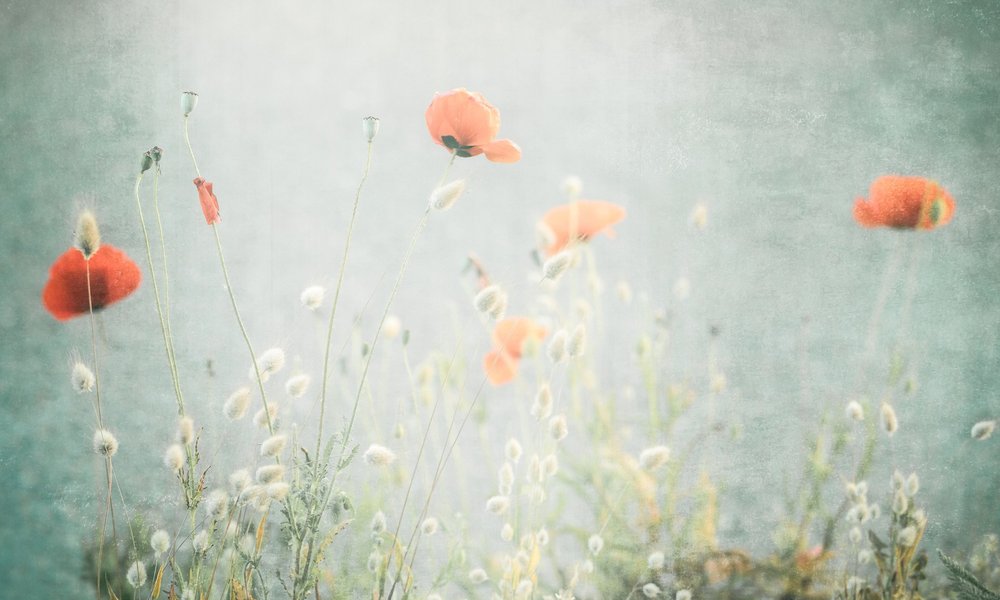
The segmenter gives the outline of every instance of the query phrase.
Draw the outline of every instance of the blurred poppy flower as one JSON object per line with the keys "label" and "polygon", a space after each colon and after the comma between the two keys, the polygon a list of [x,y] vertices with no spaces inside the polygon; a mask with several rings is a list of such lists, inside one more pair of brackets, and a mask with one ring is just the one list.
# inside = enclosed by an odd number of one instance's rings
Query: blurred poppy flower
{"label": "blurred poppy flower", "polygon": [[492,336],[494,347],[484,358],[484,369],[490,382],[494,385],[500,385],[511,381],[517,373],[525,342],[529,340],[541,340],[548,334],[547,329],[528,318],[522,317],[509,317],[498,322],[495,327]]}
{"label": "blurred poppy flower", "polygon": [[565,205],[555,206],[544,215],[539,225],[540,232],[543,236],[546,254],[550,256],[562,250],[573,240],[585,241],[602,232],[610,237],[614,237],[614,232],[611,227],[622,220],[626,215],[624,207],[608,202],[597,200],[579,200]]}
{"label": "blurred poppy flower", "polygon": [[213,184],[201,177],[197,177],[192,181],[196,186],[198,191],[200,204],[207,224],[217,223],[221,220],[219,214],[219,206],[218,201],[213,191]]}
{"label": "blurred poppy flower", "polygon": [[435,142],[453,151],[460,157],[468,157],[484,154],[489,161],[510,163],[517,162],[521,156],[520,148],[513,142],[507,139],[495,140],[500,124],[499,111],[487,101],[481,94],[458,88],[448,92],[436,94],[426,112],[425,116],[428,129]]}
{"label": "blurred poppy flower", "polygon": [[885,226],[900,229],[913,229],[930,230],[948,223],[952,218],[955,208],[954,200],[946,190],[936,182],[922,177],[912,177],[889,175],[879,177],[871,184],[868,201],[859,197],[855,203],[853,213],[855,220],[861,225],[869,228]]}
{"label": "blurred poppy flower", "polygon": [[[42,304],[57,320],[64,321],[76,316],[89,313],[90,305],[87,282],[87,260],[78,248],[70,248],[56,259],[49,271],[49,279],[42,292]],[[123,251],[104,243],[89,259],[90,277],[90,299],[96,311],[125,298],[138,288],[141,281],[141,270]]]}

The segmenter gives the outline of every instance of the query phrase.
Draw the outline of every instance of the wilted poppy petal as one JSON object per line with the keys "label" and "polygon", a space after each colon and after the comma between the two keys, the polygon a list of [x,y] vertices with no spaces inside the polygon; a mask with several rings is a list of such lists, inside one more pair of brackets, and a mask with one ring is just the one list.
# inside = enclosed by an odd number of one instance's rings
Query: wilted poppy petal
{"label": "wilted poppy petal", "polygon": [[71,248],[58,257],[50,268],[49,277],[42,294],[43,305],[58,321],[89,313],[91,301],[95,311],[114,303],[130,295],[141,283],[141,272],[137,265],[123,252],[108,244],[104,244],[90,257],[90,296],[88,300],[87,273],[87,262],[79,250]]}
{"label": "wilted poppy petal", "polygon": [[521,150],[515,143],[507,139],[502,139],[487,144],[482,147],[487,159],[494,162],[511,163],[519,161],[521,157]]}
{"label": "wilted poppy petal", "polygon": [[219,206],[218,201],[213,191],[213,184],[198,176],[193,182],[196,186],[198,191],[200,204],[207,224],[217,223],[221,220],[219,214]]}
{"label": "wilted poppy petal", "polygon": [[497,347],[513,358],[520,358],[524,342],[529,338],[542,339],[547,335],[547,330],[530,319],[523,317],[509,317],[498,322],[494,328],[493,340]]}
{"label": "wilted poppy petal", "polygon": [[561,250],[573,239],[587,240],[599,233],[608,233],[612,226],[624,219],[626,213],[623,207],[609,202],[596,200],[580,200],[572,203],[555,207],[545,214],[542,220],[546,228],[546,232],[551,234],[546,252],[549,256]]}
{"label": "wilted poppy petal", "polygon": [[513,380],[517,373],[518,368],[517,359],[512,358],[502,350],[493,350],[484,357],[483,366],[489,381],[494,385],[501,385]]}

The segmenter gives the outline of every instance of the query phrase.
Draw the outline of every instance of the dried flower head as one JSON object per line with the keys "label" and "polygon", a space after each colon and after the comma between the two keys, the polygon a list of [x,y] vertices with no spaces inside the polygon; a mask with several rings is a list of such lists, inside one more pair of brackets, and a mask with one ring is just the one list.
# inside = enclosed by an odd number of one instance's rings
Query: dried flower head
{"label": "dried flower head", "polygon": [[485,570],[481,568],[475,568],[470,570],[468,574],[468,578],[473,584],[478,585],[490,580]]}
{"label": "dried flower head", "polygon": [[540,421],[549,418],[551,414],[553,406],[553,398],[550,386],[544,382],[539,388],[529,413],[536,419]]}
{"label": "dried flower head", "polygon": [[603,548],[604,544],[603,537],[599,534],[595,533],[590,536],[587,543],[588,549],[592,555],[597,556]]}
{"label": "dried flower head", "polygon": [[897,535],[897,544],[906,548],[912,547],[916,543],[917,531],[914,526],[910,525],[902,529]]}
{"label": "dried flower head", "polygon": [[549,258],[545,261],[542,267],[543,278],[555,281],[570,267],[573,261],[573,253],[568,250],[562,250]]}
{"label": "dried flower head", "polygon": [[973,425],[970,434],[972,438],[981,441],[985,440],[991,437],[995,430],[997,425],[997,420],[984,420]]}
{"label": "dried flower head", "polygon": [[92,440],[94,452],[110,458],[117,453],[119,445],[118,441],[114,435],[109,431],[100,427],[95,432]]}
{"label": "dried flower head", "polygon": [[260,428],[267,428],[270,422],[271,428],[277,427],[278,415],[278,407],[276,403],[272,402],[266,403],[266,408],[262,408],[257,411],[253,417],[253,421],[256,426]]}
{"label": "dried flower head", "polygon": [[240,419],[245,415],[250,403],[250,389],[247,387],[242,387],[231,394],[224,404],[223,409],[225,416],[231,420],[236,420]]}
{"label": "dried flower head", "polygon": [[81,362],[77,361],[73,364],[71,376],[71,381],[73,388],[79,393],[89,392],[93,390],[96,381],[93,372],[85,365]]}
{"label": "dried flower head", "polygon": [[420,527],[423,534],[429,536],[434,535],[438,530],[439,526],[439,522],[436,518],[432,517],[428,517],[422,522]]}
{"label": "dried flower head", "polygon": [[892,509],[895,514],[900,515],[906,512],[909,505],[908,499],[905,493],[901,488],[895,492],[892,505]]}
{"label": "dried flower head", "polygon": [[557,364],[563,361],[566,356],[567,346],[569,336],[565,330],[561,329],[554,333],[547,347],[547,353],[551,361]]}
{"label": "dried flower head", "polygon": [[509,495],[512,491],[512,487],[514,480],[514,472],[510,462],[505,462],[498,472],[498,486],[499,490],[502,495]]}
{"label": "dried flower head", "polygon": [[665,556],[663,552],[659,551],[653,551],[647,558],[647,567],[651,570],[660,570],[664,568],[665,562]]}
{"label": "dried flower head", "polygon": [[194,439],[194,427],[193,418],[186,416],[179,418],[176,438],[178,442],[184,445],[190,444]]}
{"label": "dried flower head", "polygon": [[209,544],[209,531],[202,529],[194,537],[192,543],[193,548],[196,553],[203,554],[208,550]]}
{"label": "dried flower head", "polygon": [[485,287],[476,294],[473,300],[473,304],[478,311],[484,313],[490,313],[500,300],[503,293],[501,288],[498,285],[492,284]]}
{"label": "dried flower head", "polygon": [[908,496],[912,497],[916,495],[919,490],[920,483],[918,475],[914,472],[909,475],[906,480],[905,485],[905,491]]}
{"label": "dried flower head", "polygon": [[241,469],[232,473],[229,477],[230,491],[235,496],[241,496],[247,488],[251,486],[253,481],[247,469]]}
{"label": "dried flower head", "polygon": [[372,116],[368,116],[362,119],[362,130],[367,142],[372,143],[378,132],[380,122],[379,118]]}
{"label": "dried flower head", "polygon": [[264,352],[256,361],[256,371],[252,366],[249,372],[249,379],[256,380],[258,370],[262,382],[266,382],[272,375],[281,370],[285,363],[285,354],[283,350],[279,348],[271,348]]}
{"label": "dried flower head", "polygon": [[507,511],[510,505],[509,497],[497,495],[489,498],[486,504],[486,509],[487,511],[496,515],[502,515]]}
{"label": "dried flower head", "polygon": [[434,190],[430,197],[429,203],[432,208],[442,211],[450,209],[464,192],[466,184],[464,179],[459,179],[448,183]]}
{"label": "dried flower head", "polygon": [[685,589],[676,591],[675,600],[692,600],[692,591]]}
{"label": "dried flower head", "polygon": [[228,507],[229,499],[227,493],[221,489],[215,489],[208,494],[205,499],[203,504],[206,514],[210,520],[220,520],[225,517]]}
{"label": "dried flower head", "polygon": [[642,590],[643,595],[647,598],[656,598],[661,595],[661,591],[659,587],[654,583],[650,582],[643,585]]}
{"label": "dried flower head", "polygon": [[183,116],[186,117],[195,109],[198,101],[198,94],[191,91],[186,91],[182,93],[181,106]]}
{"label": "dried flower head", "polygon": [[185,458],[183,448],[178,444],[173,444],[167,448],[167,450],[164,456],[164,465],[171,470],[175,472],[179,471],[183,467]]}
{"label": "dried flower head", "polygon": [[387,527],[387,520],[383,511],[379,510],[373,516],[370,526],[371,533],[377,535],[386,531]]}
{"label": "dried flower head", "polygon": [[287,440],[287,436],[283,434],[277,434],[267,438],[261,443],[260,452],[261,456],[272,457],[280,455],[286,446]]}
{"label": "dried flower head", "polygon": [[519,462],[519,460],[523,453],[522,447],[519,441],[515,438],[511,438],[506,442],[504,451],[506,459],[515,464]]}
{"label": "dried flower head", "polygon": [[75,245],[83,255],[85,259],[89,259],[100,249],[101,238],[96,219],[92,212],[85,210],[79,216],[76,230],[75,241]]}
{"label": "dried flower head", "polygon": [[166,553],[169,548],[170,542],[170,537],[167,531],[161,529],[154,532],[151,536],[150,541],[150,545],[153,550],[156,557]]}
{"label": "dried flower head", "polygon": [[670,451],[667,446],[660,445],[641,450],[638,460],[641,468],[648,471],[654,470],[662,466],[667,463],[670,457]]}
{"label": "dried flower head", "polygon": [[275,483],[268,484],[266,488],[266,494],[268,498],[279,502],[284,500],[287,496],[290,490],[290,485],[286,482],[273,482]]}
{"label": "dried flower head", "polygon": [[570,358],[581,357],[584,353],[586,348],[586,327],[582,324],[578,324],[570,336],[566,345],[566,350]]}
{"label": "dried flower head", "polygon": [[881,403],[881,423],[883,429],[889,437],[892,437],[894,433],[898,430],[898,420],[895,412],[891,405],[885,402]]}
{"label": "dried flower head", "polygon": [[279,464],[271,464],[269,465],[265,465],[258,468],[255,476],[258,483],[263,484],[270,484],[282,480],[285,474],[285,467]]}
{"label": "dried flower head", "polygon": [[851,400],[846,406],[845,411],[847,418],[857,421],[862,421],[864,418],[864,410],[861,404],[855,400]]}
{"label": "dried flower head", "polygon": [[126,580],[130,586],[137,589],[141,587],[145,584],[147,578],[147,574],[145,566],[143,562],[137,560],[131,563],[126,573]]}
{"label": "dried flower head", "polygon": [[548,428],[550,436],[557,441],[562,441],[568,434],[568,429],[566,417],[563,415],[558,415],[551,418],[548,424]]}
{"label": "dried flower head", "polygon": [[294,375],[286,381],[285,386],[286,393],[293,398],[299,398],[304,395],[307,390],[311,380],[308,374],[302,374]]}
{"label": "dried flower head", "polygon": [[318,285],[306,287],[300,294],[300,301],[305,307],[311,310],[316,310],[322,305],[325,295],[325,288]]}
{"label": "dried flower head", "polygon": [[540,465],[542,473],[545,478],[551,478],[558,472],[559,466],[558,457],[554,454],[549,454],[542,460]]}
{"label": "dried flower head", "polygon": [[364,460],[370,465],[378,467],[384,467],[393,463],[396,459],[396,454],[387,447],[377,444],[372,443],[363,455]]}

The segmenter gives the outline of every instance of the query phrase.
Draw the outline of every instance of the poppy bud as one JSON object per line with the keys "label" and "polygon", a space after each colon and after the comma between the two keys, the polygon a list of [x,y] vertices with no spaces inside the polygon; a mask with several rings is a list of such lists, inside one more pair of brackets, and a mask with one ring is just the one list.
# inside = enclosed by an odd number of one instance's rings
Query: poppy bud
{"label": "poppy bud", "polygon": [[83,255],[85,259],[88,259],[99,250],[101,239],[99,229],[94,214],[86,210],[80,214],[77,224],[75,245]]}
{"label": "poppy bud", "polygon": [[198,101],[198,93],[187,91],[182,93],[181,106],[184,117],[188,117],[191,112],[195,109]]}
{"label": "poppy bud", "polygon": [[465,187],[465,180],[456,180],[436,189],[432,194],[430,200],[430,204],[433,208],[444,211],[451,208],[464,191]]}
{"label": "poppy bud", "polygon": [[363,127],[363,132],[366,137],[367,142],[371,143],[377,134],[378,133],[380,120],[376,117],[372,116],[368,116],[364,118],[362,123]]}
{"label": "poppy bud", "polygon": [[144,173],[148,170],[153,166],[154,160],[150,151],[146,151],[143,155],[141,162],[141,173]]}
{"label": "poppy bud", "polygon": [[155,164],[158,165],[162,157],[163,153],[163,149],[157,146],[155,146],[148,151],[152,158]]}

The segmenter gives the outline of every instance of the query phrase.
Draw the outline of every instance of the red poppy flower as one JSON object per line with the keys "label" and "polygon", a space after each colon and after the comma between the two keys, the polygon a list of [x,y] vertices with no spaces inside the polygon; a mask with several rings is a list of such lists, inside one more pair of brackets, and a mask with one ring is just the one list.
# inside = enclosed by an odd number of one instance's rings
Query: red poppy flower
{"label": "red poppy flower", "polygon": [[518,364],[522,355],[524,343],[530,339],[543,339],[547,334],[546,328],[527,318],[521,317],[511,317],[499,321],[496,325],[492,336],[495,348],[485,356],[483,365],[488,378],[492,384],[499,385],[509,382],[516,376],[518,369]]}
{"label": "red poppy flower", "polygon": [[[43,289],[42,298],[43,304],[56,320],[64,321],[76,316],[89,313],[87,278],[87,262],[78,248],[71,248],[56,259],[50,268],[48,281]],[[104,243],[89,259],[90,277],[90,299],[96,311],[125,298],[138,288],[141,281],[141,270],[123,251]]]}
{"label": "red poppy flower", "polygon": [[573,238],[584,242],[602,232],[610,237],[614,237],[614,232],[611,227],[622,220],[626,215],[624,207],[608,202],[597,200],[579,200],[569,204],[557,206],[550,210],[544,215],[539,227],[546,238],[546,253],[551,256],[566,247]]}
{"label": "red poppy flower", "polygon": [[855,203],[853,212],[855,220],[862,226],[870,228],[884,226],[900,229],[915,229],[928,230],[947,224],[952,218],[955,208],[954,200],[946,190],[936,182],[922,177],[909,177],[891,175],[879,177],[872,183],[869,194],[869,199],[858,198]]}
{"label": "red poppy flower", "polygon": [[469,92],[463,88],[458,88],[449,92],[436,94],[426,112],[425,116],[428,129],[435,142],[453,151],[460,157],[468,157],[484,154],[489,161],[510,163],[517,162],[521,156],[520,148],[513,142],[507,139],[495,140],[500,124],[500,112],[479,93]]}
{"label": "red poppy flower", "polygon": [[198,191],[201,206],[207,224],[212,224],[220,221],[219,210],[219,203],[213,191],[213,184],[198,176],[193,182],[196,186]]}

